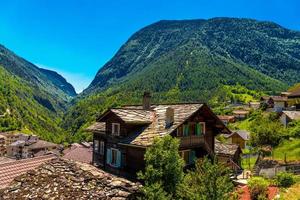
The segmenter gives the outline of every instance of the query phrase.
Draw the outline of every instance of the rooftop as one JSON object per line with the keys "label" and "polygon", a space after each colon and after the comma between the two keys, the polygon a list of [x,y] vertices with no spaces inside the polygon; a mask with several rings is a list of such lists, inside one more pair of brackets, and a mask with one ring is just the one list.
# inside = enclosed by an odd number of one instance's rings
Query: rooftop
{"label": "rooftop", "polygon": [[95,122],[95,123],[88,127],[86,130],[92,132],[105,132],[106,128],[106,123],[104,122]]}
{"label": "rooftop", "polygon": [[112,199],[118,200],[133,199],[139,194],[140,184],[109,174],[90,165],[79,163],[57,158],[44,164],[38,168],[20,176],[16,177],[14,181],[6,188],[0,192],[0,199],[58,199],[101,199],[105,200]]}
{"label": "rooftop", "polygon": [[152,121],[153,112],[148,110],[139,109],[131,108],[133,109],[127,108],[121,108],[119,109],[111,109],[111,112],[115,113],[118,117],[119,117],[126,123],[151,123]]}
{"label": "rooftop", "polygon": [[233,114],[239,114],[244,115],[249,113],[249,111],[245,110],[235,110],[234,109]]}
{"label": "rooftop", "polygon": [[233,156],[238,151],[239,147],[238,145],[234,144],[229,144],[221,143],[220,141],[216,140],[215,141],[215,153],[218,154]]}
{"label": "rooftop", "polygon": [[[111,112],[115,114],[120,117],[123,121],[138,122],[144,122],[144,124],[130,136],[122,140],[119,144],[127,145],[148,146],[152,144],[155,137],[162,137],[173,132],[173,131],[195,113],[201,109],[206,109],[205,111],[210,114],[215,120],[220,129],[228,133],[230,132],[219,119],[212,112],[205,104],[199,103],[181,103],[177,104],[161,104],[151,105],[150,110],[143,110],[142,105],[128,105],[121,108],[115,109],[110,109],[99,118],[98,121],[88,128],[87,130],[92,131],[97,133],[105,131],[105,116]],[[166,125],[166,114],[167,109],[174,109],[174,120],[172,124]]]}
{"label": "rooftop", "polygon": [[231,115],[218,115],[218,118],[222,120],[226,120],[235,119],[235,116]]}
{"label": "rooftop", "polygon": [[93,149],[91,147],[89,148],[84,146],[80,144],[72,144],[71,147],[70,147],[63,151],[64,155],[63,154],[63,158],[72,160],[85,163],[89,163],[88,164],[92,162],[92,153]]}
{"label": "rooftop", "polygon": [[32,149],[36,149],[49,148],[56,147],[59,145],[46,141],[42,140],[38,140],[38,141],[33,143],[29,145],[29,149],[34,150]]}
{"label": "rooftop", "polygon": [[229,135],[225,135],[224,133],[224,137],[228,138],[234,136],[232,135],[237,134],[242,138],[244,138],[242,139],[248,141],[250,138],[250,132],[245,130],[234,130],[236,131],[231,131],[233,132]]}
{"label": "rooftop", "polygon": [[289,118],[292,120],[300,120],[300,111],[283,111],[283,115],[284,114]]}
{"label": "rooftop", "polygon": [[14,161],[9,161],[4,163],[0,163],[0,189],[5,187],[9,185],[8,184],[14,180],[14,178],[31,170],[36,168],[42,164],[56,157],[53,156],[55,155],[46,155],[48,156],[43,156],[32,158]]}

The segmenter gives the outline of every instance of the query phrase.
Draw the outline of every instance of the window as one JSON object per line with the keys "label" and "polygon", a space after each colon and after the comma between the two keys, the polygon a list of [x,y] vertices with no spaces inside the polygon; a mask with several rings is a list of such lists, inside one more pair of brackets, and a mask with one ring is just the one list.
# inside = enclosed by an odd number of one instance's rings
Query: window
{"label": "window", "polygon": [[182,126],[179,126],[177,129],[177,137],[182,137],[183,135],[183,130]]}
{"label": "window", "polygon": [[109,164],[113,165],[116,165],[117,163],[117,152],[118,154],[117,150],[113,149],[110,151],[112,151],[111,156],[111,163]]}
{"label": "window", "polygon": [[197,136],[201,136],[201,135],[205,134],[205,130],[206,132],[205,127],[205,122],[200,122],[198,123],[197,123],[195,127],[196,131],[195,131]]}
{"label": "window", "polygon": [[186,165],[192,164],[194,163],[196,158],[196,154],[194,150],[184,150],[179,152],[180,154],[180,155],[184,161],[185,161]]}
{"label": "window", "polygon": [[183,130],[184,136],[188,136],[189,134],[189,125],[188,124],[184,124],[183,126]]}
{"label": "window", "polygon": [[94,140],[94,151],[97,152],[98,152],[99,148],[99,140]]}
{"label": "window", "polygon": [[107,149],[107,164],[108,164],[114,167],[121,167],[121,153],[118,149],[110,148],[111,149]]}
{"label": "window", "polygon": [[112,123],[112,135],[114,135],[119,136],[120,134],[120,124],[118,123]]}
{"label": "window", "polygon": [[100,154],[103,155],[104,155],[104,151],[105,145],[104,141],[100,141]]}

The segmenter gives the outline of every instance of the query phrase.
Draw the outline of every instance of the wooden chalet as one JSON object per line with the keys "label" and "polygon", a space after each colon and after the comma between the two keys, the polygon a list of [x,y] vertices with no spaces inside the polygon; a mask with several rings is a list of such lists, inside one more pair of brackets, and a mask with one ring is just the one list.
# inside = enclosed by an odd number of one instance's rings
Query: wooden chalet
{"label": "wooden chalet", "polygon": [[222,122],[211,110],[206,104],[196,103],[162,104],[150,105],[150,93],[145,93],[143,99],[143,105],[131,106],[126,106],[119,108],[112,108],[108,110],[98,118],[96,122],[91,126],[87,130],[93,133],[93,164],[107,171],[118,174],[123,175],[135,176],[137,172],[145,168],[144,156],[146,148],[152,145],[154,138],[169,135],[180,139],[180,148],[179,152],[185,161],[187,166],[193,164],[195,158],[199,158],[208,155],[213,155],[215,147],[215,136],[221,133],[226,134],[230,134],[230,132]]}

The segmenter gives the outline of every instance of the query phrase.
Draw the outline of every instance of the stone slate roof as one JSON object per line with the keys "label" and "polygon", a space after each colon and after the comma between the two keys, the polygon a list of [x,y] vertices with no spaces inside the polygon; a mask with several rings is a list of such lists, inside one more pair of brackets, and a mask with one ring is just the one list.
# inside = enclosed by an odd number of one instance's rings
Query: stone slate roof
{"label": "stone slate roof", "polygon": [[231,115],[218,115],[218,118],[221,120],[230,120],[235,119],[235,116]]}
{"label": "stone slate roof", "polygon": [[44,164],[35,170],[32,170],[27,173],[17,177],[15,179],[8,187],[0,191],[0,199],[6,200],[15,199],[32,199],[36,200],[45,199],[88,199],[115,200],[136,199],[136,196],[138,196],[141,185],[105,172],[90,165],[78,163],[58,158]]}
{"label": "stone slate roof", "polygon": [[294,88],[291,92],[290,90],[290,95],[289,93],[288,97],[300,97],[300,87],[299,87],[295,89]]}
{"label": "stone slate roof", "polygon": [[287,97],[279,96],[273,96],[269,97],[271,98],[275,101],[279,101],[282,102],[287,101]]}
{"label": "stone slate roof", "polygon": [[231,113],[239,115],[245,115],[249,113],[249,111],[245,110],[235,110]]}
{"label": "stone slate roof", "polygon": [[92,132],[101,132],[105,133],[106,127],[106,123],[104,122],[95,122],[95,123],[88,127],[86,130]]}
{"label": "stone slate roof", "polygon": [[[128,145],[133,145],[142,146],[146,147],[151,145],[155,137],[162,137],[172,132],[179,126],[183,123],[196,112],[201,108],[202,108],[204,104],[198,103],[183,103],[181,104],[165,104],[151,105],[151,108],[148,110],[143,110],[143,107],[140,105],[130,105],[117,109],[111,109],[102,115],[98,120],[102,123],[104,123],[100,121],[111,111],[118,114],[122,119],[133,119],[130,121],[137,121],[138,118],[140,122],[141,121],[148,122],[147,124],[128,137],[122,140],[119,144]],[[166,125],[166,109],[171,107],[174,111],[174,122],[169,126]],[[102,128],[102,126],[97,122],[87,129],[96,132],[100,132],[100,130],[94,129],[98,127]],[[222,122],[216,117],[220,124],[224,126]],[[130,116],[125,116],[125,113],[130,113]],[[224,128],[230,133],[230,132],[225,126]],[[136,112],[137,117],[133,116]],[[144,113],[144,117],[140,116]],[[151,120],[149,124],[148,119]]]}
{"label": "stone slate roof", "polygon": [[[106,113],[111,112],[115,114],[122,120],[126,123],[135,123],[140,124],[138,123],[144,124],[151,123],[152,121],[153,112],[148,110],[145,110],[141,108],[115,108],[111,109]],[[105,117],[105,113],[100,119],[97,120],[101,121],[101,118]]]}
{"label": "stone slate roof", "polygon": [[[155,137],[161,137],[167,134],[169,134],[173,131],[193,114],[201,108],[203,104],[172,104],[170,105],[152,105],[151,108],[155,114],[154,115],[153,121],[150,125],[146,127],[141,129],[141,131],[129,137],[122,141],[123,144],[128,144],[142,146],[148,146],[152,144]],[[174,123],[170,127],[166,127],[165,119],[166,115],[166,109],[169,107],[174,109]],[[126,108],[134,108],[141,109],[143,106],[129,106]]]}
{"label": "stone slate roof", "polygon": [[38,140],[38,141],[33,143],[29,145],[29,149],[36,149],[49,148],[56,147],[59,145],[46,141],[42,140]]}
{"label": "stone slate roof", "polygon": [[[19,160],[15,161],[11,161],[0,164],[0,189],[7,186],[10,182],[14,180],[14,178],[28,171],[36,168],[42,164],[50,160],[55,158],[55,156],[53,155],[46,155],[48,156],[43,156],[32,158]],[[0,198],[1,200],[1,195]]]}
{"label": "stone slate roof", "polygon": [[219,155],[223,155],[234,156],[235,154],[239,149],[239,145],[233,144],[229,144],[221,143],[220,141],[216,140],[215,141],[215,152],[218,156],[219,153]]}
{"label": "stone slate roof", "polygon": [[283,111],[282,113],[286,115],[286,116],[292,120],[300,120],[300,111]]}
{"label": "stone slate roof", "polygon": [[245,130],[238,130],[234,131],[230,134],[229,135],[224,134],[222,135],[226,138],[232,137],[234,134],[238,134],[243,140],[248,141],[250,138],[250,132],[249,132]]}

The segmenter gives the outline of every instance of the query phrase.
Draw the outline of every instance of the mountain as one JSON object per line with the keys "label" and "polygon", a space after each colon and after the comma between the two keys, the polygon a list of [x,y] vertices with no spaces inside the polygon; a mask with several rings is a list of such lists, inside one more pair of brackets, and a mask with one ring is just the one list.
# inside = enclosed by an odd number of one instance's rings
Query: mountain
{"label": "mountain", "polygon": [[39,135],[43,138],[51,141],[60,142],[66,139],[66,135],[59,125],[61,118],[67,107],[67,103],[76,95],[76,93],[72,85],[67,82],[64,78],[55,72],[40,68],[18,56],[0,44],[0,131],[19,130],[26,132],[31,132]]}
{"label": "mountain", "polygon": [[[263,22],[247,19],[217,18],[207,20],[161,21],[146,27],[136,33],[126,42],[112,59],[100,69],[95,78],[89,87],[85,92],[89,93],[103,89],[121,82],[125,82],[134,78],[144,76],[147,80],[155,77],[153,76],[147,77],[153,71],[156,77],[159,73],[156,70],[167,72],[173,80],[173,84],[168,84],[163,90],[173,86],[180,74],[189,76],[190,73],[195,71],[201,77],[205,77],[216,78],[218,83],[229,84],[236,82],[249,86],[249,81],[244,79],[252,78],[254,82],[261,81],[262,74],[278,80],[282,83],[290,85],[300,81],[300,32],[292,31],[270,22]],[[189,88],[195,84],[190,81],[183,81],[179,83],[179,87],[183,89]],[[234,75],[241,76],[235,80],[228,80]],[[157,88],[161,81],[153,84],[153,88]],[[214,87],[214,84],[209,83],[209,87]],[[250,87],[257,87],[250,83]],[[261,77],[255,78],[258,73]],[[220,76],[220,68],[221,72],[224,76]]]}
{"label": "mountain", "polygon": [[236,86],[244,91],[274,93],[284,90],[290,85],[300,82],[300,32],[289,30],[271,22],[266,22],[249,19],[223,18],[214,18],[207,20],[163,20],[148,26],[133,34],[110,61],[101,67],[91,84],[80,96],[64,118],[63,127],[74,132],[81,130],[101,112],[111,105],[118,105],[126,103],[140,103],[140,96],[145,90],[152,91],[154,102],[204,101],[210,103],[214,100],[227,95],[227,91],[234,91]]}
{"label": "mountain", "polygon": [[15,75],[31,83],[57,95],[67,100],[71,97],[77,96],[75,90],[71,84],[66,81],[63,77],[55,72],[48,70],[40,68],[20,57],[15,54],[11,51],[4,47],[5,46],[0,45],[0,63],[6,70]]}

